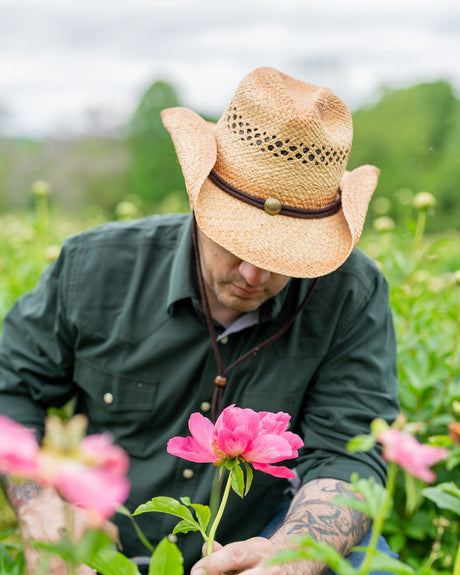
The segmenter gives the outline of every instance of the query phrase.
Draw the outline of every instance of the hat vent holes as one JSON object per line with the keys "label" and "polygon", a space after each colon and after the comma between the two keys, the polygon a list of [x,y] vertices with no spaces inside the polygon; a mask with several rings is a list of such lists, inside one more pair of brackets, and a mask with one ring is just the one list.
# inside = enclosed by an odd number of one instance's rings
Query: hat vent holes
{"label": "hat vent holes", "polygon": [[251,127],[250,123],[243,121],[242,115],[236,113],[236,108],[233,113],[228,115],[227,120],[227,127],[235,134],[239,135],[241,141],[247,141],[249,145],[258,147],[261,152],[273,152],[273,157],[280,157],[290,161],[298,160],[303,164],[311,163],[315,165],[343,164],[347,160],[349,149],[337,149],[321,147],[314,143],[307,145],[303,143],[292,143],[289,138],[283,141],[276,135],[269,136],[266,132],[256,128]]}

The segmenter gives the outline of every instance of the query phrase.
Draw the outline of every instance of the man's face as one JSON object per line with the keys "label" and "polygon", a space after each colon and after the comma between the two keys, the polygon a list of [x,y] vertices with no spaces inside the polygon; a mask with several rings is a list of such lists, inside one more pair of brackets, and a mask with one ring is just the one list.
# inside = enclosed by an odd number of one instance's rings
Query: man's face
{"label": "man's face", "polygon": [[257,309],[263,303],[277,294],[286,286],[290,279],[286,276],[266,271],[241,260],[208,238],[198,229],[198,238],[201,260],[201,264],[212,316],[225,325],[236,319],[239,315]]}

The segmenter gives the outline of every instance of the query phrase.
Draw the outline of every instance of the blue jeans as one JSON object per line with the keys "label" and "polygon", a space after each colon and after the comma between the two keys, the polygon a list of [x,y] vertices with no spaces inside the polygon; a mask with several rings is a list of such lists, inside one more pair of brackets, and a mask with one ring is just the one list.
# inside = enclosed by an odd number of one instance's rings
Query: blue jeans
{"label": "blue jeans", "polygon": [[[276,531],[283,521],[288,509],[289,504],[285,504],[280,510],[266,526],[259,535],[268,538]],[[380,535],[378,541],[376,549],[394,558],[398,557],[397,553],[392,552],[386,540]],[[364,559],[365,552],[351,552],[347,559],[354,568],[358,567]],[[365,547],[369,544],[372,534],[372,528],[371,528],[360,543],[359,547]],[[391,573],[382,571],[372,571],[370,575],[392,575]],[[330,571],[325,575],[336,575],[334,571]]]}

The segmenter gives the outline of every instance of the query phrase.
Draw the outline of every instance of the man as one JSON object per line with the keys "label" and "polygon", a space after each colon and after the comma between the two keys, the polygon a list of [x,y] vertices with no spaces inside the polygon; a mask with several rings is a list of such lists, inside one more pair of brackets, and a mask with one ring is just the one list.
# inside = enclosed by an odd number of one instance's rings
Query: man
{"label": "man", "polygon": [[[189,496],[193,502],[208,502],[214,466],[186,462],[166,454],[166,442],[173,436],[186,434],[189,415],[196,410],[215,418],[223,406],[233,404],[258,410],[289,412],[293,429],[306,442],[295,463],[300,486],[284,521],[270,538],[257,537],[290,499],[291,487],[286,481],[256,472],[253,486],[244,501],[232,495],[217,536],[223,547],[202,561],[200,539],[195,533],[177,537],[191,575],[235,573],[264,574],[263,563],[295,535],[308,533],[333,544],[345,555],[366,536],[370,520],[356,512],[336,506],[332,498],[346,490],[352,472],[384,482],[384,466],[377,448],[368,453],[348,454],[344,446],[353,435],[368,432],[370,421],[379,416],[391,421],[398,411],[394,337],[386,283],[376,266],[356,248],[379,171],[371,165],[347,173],[345,169],[352,142],[352,119],[344,103],[329,90],[298,81],[270,68],[259,68],[245,77],[216,126],[184,107],[164,110],[161,118],[173,138],[194,215],[174,215],[106,225],[68,239],[57,262],[46,271],[35,291],[21,299],[5,319],[0,350],[1,412],[41,431],[46,408],[76,398],[75,411],[88,414],[91,433],[109,430],[130,455],[132,491],[126,506],[131,509],[157,495]],[[18,517],[28,538],[41,536],[36,526],[43,494],[31,500],[20,491]],[[171,531],[176,521],[168,515],[141,515],[140,524],[154,544]],[[116,517],[126,555],[146,554],[127,519]],[[323,567],[309,563],[287,567],[283,573],[321,573]]]}

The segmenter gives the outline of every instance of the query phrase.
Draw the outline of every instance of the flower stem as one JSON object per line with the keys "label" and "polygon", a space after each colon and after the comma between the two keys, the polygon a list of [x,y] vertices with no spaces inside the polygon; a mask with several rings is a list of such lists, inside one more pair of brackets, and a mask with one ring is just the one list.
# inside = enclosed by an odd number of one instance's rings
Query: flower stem
{"label": "flower stem", "polygon": [[366,555],[359,572],[362,575],[367,575],[371,566],[371,562],[376,550],[378,539],[382,531],[385,520],[390,509],[396,482],[396,478],[398,467],[392,462],[390,462],[388,468],[386,493],[377,516],[374,520],[371,540],[367,548]]}
{"label": "flower stem", "polygon": [[232,482],[232,471],[230,471],[220,505],[210,530],[209,535],[207,542],[207,550],[206,555],[210,555],[212,553],[213,547],[216,531],[224,512],[230,491]]}
{"label": "flower stem", "polygon": [[[74,543],[74,509],[71,503],[65,500],[63,501],[65,522],[66,526],[67,534],[71,542]],[[77,564],[76,566],[73,556],[67,563],[68,571],[69,575],[77,575]]]}
{"label": "flower stem", "polygon": [[453,572],[453,575],[460,575],[460,543],[457,552],[456,559]]}

